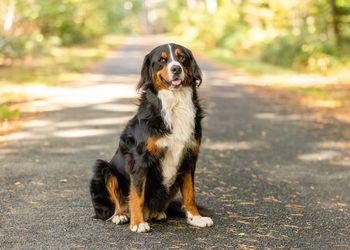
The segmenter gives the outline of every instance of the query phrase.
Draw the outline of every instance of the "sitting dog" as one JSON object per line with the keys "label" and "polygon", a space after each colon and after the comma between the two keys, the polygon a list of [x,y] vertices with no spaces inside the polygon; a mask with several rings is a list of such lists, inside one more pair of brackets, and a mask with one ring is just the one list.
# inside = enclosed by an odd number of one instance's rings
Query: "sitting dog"
{"label": "sitting dog", "polygon": [[135,232],[146,232],[151,229],[146,220],[151,219],[159,220],[166,219],[166,210],[180,189],[182,196],[182,205],[189,224],[200,227],[208,227],[213,225],[212,219],[200,215],[195,201],[194,182],[194,175],[202,136],[201,121],[203,117],[203,112],[199,102],[196,89],[202,82],[201,71],[190,50],[174,43],[158,46],[145,56],[141,72],[141,79],[137,88],[141,93],[138,109],[134,117],[129,121],[120,137],[118,149],[110,162],[97,159],[94,169],[94,174],[90,184],[90,191],[96,218],[105,220],[109,219],[116,224],[122,224],[130,221],[130,229]]}

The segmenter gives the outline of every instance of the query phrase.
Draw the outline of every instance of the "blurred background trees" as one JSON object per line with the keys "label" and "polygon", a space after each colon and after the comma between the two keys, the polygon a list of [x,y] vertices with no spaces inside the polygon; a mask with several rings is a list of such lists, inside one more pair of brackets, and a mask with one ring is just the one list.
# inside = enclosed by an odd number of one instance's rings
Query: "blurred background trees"
{"label": "blurred background trees", "polygon": [[190,39],[200,41],[199,46],[208,48],[213,47],[225,48],[236,54],[248,54],[257,56],[262,61],[282,66],[311,71],[326,71],[340,63],[349,55],[350,35],[350,0],[219,0],[189,0],[185,1],[173,1],[169,3],[159,4],[167,15],[161,16],[158,25],[164,26],[158,29],[184,35]]}
{"label": "blurred background trees", "polygon": [[0,30],[0,55],[4,58],[17,58],[40,52],[44,49],[49,47],[80,43],[97,38],[105,34],[112,32],[126,32],[131,29],[128,27],[136,26],[130,21],[137,20],[133,16],[138,14],[137,6],[127,1],[105,0],[6,0],[0,1],[0,22],[2,26]]}
{"label": "blurred background trees", "polygon": [[126,33],[153,33],[166,32],[180,36],[187,41],[193,42],[198,48],[222,48],[238,55],[252,55],[261,61],[282,66],[309,71],[318,71],[325,72],[331,68],[348,62],[350,42],[350,0],[194,0],[174,0],[170,1],[160,0],[132,0],[128,1],[110,0],[3,0],[0,4],[1,21],[2,27],[0,31],[0,50],[2,58],[19,58],[36,53],[40,53],[46,48],[85,42],[111,32]]}

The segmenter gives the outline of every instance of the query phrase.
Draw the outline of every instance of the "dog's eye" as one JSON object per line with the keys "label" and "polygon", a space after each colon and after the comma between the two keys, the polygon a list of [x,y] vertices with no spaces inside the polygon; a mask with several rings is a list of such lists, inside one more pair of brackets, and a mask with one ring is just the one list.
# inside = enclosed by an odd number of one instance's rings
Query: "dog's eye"
{"label": "dog's eye", "polygon": [[160,58],[159,62],[163,64],[167,62],[168,61],[164,58]]}
{"label": "dog's eye", "polygon": [[184,55],[178,55],[178,59],[180,62],[184,62],[186,59]]}

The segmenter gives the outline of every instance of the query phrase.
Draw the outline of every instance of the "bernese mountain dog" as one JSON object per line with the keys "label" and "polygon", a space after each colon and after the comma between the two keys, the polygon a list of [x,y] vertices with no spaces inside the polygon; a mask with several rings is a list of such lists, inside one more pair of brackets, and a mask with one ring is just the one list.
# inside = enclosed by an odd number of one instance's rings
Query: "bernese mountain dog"
{"label": "bernese mountain dog", "polygon": [[94,167],[94,173],[90,185],[90,191],[96,219],[110,220],[116,224],[124,224],[130,220],[130,229],[135,232],[146,232],[150,230],[148,219],[162,220],[167,218],[166,211],[180,189],[182,197],[182,208],[189,224],[199,227],[208,227],[213,225],[212,218],[201,216],[195,201],[194,182],[194,175],[202,136],[201,121],[203,117],[203,112],[199,102],[196,89],[202,82],[201,71],[190,50],[180,45],[172,43],[158,46],[145,56],[142,67],[140,80],[137,89],[141,91],[138,109],[135,115],[127,124],[120,137],[119,146],[111,161],[97,160]]}

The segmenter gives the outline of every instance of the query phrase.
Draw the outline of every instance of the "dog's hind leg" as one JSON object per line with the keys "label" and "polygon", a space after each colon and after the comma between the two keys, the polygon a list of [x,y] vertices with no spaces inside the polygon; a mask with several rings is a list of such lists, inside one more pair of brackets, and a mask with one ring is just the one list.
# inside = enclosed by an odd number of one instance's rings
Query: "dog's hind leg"
{"label": "dog's hind leg", "polygon": [[126,201],[124,201],[122,193],[118,184],[117,178],[113,172],[113,166],[109,162],[102,160],[97,160],[94,167],[94,173],[90,183],[90,191],[91,197],[95,212],[95,218],[105,220],[111,220],[117,224],[124,223],[128,220],[127,211],[127,205]]}
{"label": "dog's hind leg", "polygon": [[106,185],[106,178],[111,172],[112,166],[107,162],[103,160],[97,160],[94,167],[94,173],[91,180],[90,185],[90,191],[93,207],[94,207],[95,215],[94,217],[98,219],[106,220],[112,216],[114,212],[114,206],[110,199],[109,199],[107,190]]}
{"label": "dog's hind leg", "polygon": [[123,224],[129,221],[129,217],[127,213],[127,207],[125,202],[124,201],[122,194],[119,189],[118,185],[118,181],[116,177],[111,174],[107,176],[106,186],[109,198],[113,204],[114,206],[114,213],[112,217],[109,220],[116,224]]}
{"label": "dog's hind leg", "polygon": [[149,218],[157,221],[164,220],[168,219],[167,218],[167,216],[165,212],[151,212],[149,216]]}

